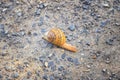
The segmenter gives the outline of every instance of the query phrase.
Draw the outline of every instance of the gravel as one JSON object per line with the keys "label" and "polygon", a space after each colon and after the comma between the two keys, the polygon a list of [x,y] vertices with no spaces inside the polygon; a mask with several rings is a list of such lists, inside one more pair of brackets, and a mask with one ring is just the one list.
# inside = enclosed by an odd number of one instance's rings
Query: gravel
{"label": "gravel", "polygon": [[111,45],[113,45],[113,41],[114,43],[113,39],[107,39],[106,42],[106,44]]}
{"label": "gravel", "polygon": [[61,56],[62,59],[65,59],[66,55],[64,52]]}
{"label": "gravel", "polygon": [[35,70],[35,74],[40,77],[40,75],[41,75],[39,70],[37,70],[36,72]]}
{"label": "gravel", "polygon": [[39,9],[44,9],[45,7],[44,3],[40,3],[38,6]]}
{"label": "gravel", "polygon": [[43,76],[43,80],[48,80],[48,76],[46,74]]}
{"label": "gravel", "polygon": [[59,66],[58,69],[59,71],[63,71],[64,69],[64,67],[63,66]]}
{"label": "gravel", "polygon": [[40,22],[39,20],[38,26],[42,26],[44,21],[44,18],[42,17],[40,17]]}
{"label": "gravel", "polygon": [[11,75],[13,78],[18,78],[19,77],[19,73],[16,72]]}
{"label": "gravel", "polygon": [[111,6],[107,3],[103,3],[103,5],[102,3],[103,7],[108,8]]}
{"label": "gravel", "polygon": [[35,16],[38,15],[39,16],[41,12],[41,9],[37,9],[35,12]]}
{"label": "gravel", "polygon": [[27,74],[28,77],[32,75],[32,72],[28,71]]}
{"label": "gravel", "polygon": [[[35,0],[37,1],[31,0],[2,0],[0,3],[0,80],[58,80],[120,80],[119,74],[120,75],[119,67],[120,45],[119,47],[120,41],[119,37],[120,31],[120,19],[119,15],[120,7],[120,0],[74,0],[64,0],[66,1],[58,0]],[[49,30],[54,27],[58,27],[65,33],[66,39],[66,43],[76,46],[78,52],[74,53],[66,50],[61,48],[62,47],[55,46],[51,43],[42,39],[43,35]]]}
{"label": "gravel", "polygon": [[77,59],[79,58],[75,58],[74,57],[73,62],[76,66],[80,64],[79,60]]}
{"label": "gravel", "polygon": [[49,79],[51,80],[55,80],[54,76],[50,75],[52,76],[49,76]]}
{"label": "gravel", "polygon": [[100,23],[100,27],[102,27],[102,28],[106,26],[109,21],[107,20],[105,21],[104,21]]}
{"label": "gravel", "polygon": [[67,35],[67,40],[70,41],[73,39],[73,35],[69,35],[68,37]]}
{"label": "gravel", "polygon": [[6,33],[5,32],[4,26],[5,28],[4,24],[0,24],[0,35],[1,37],[5,37]]}
{"label": "gravel", "polygon": [[0,24],[0,29],[4,29],[4,24]]}
{"label": "gravel", "polygon": [[48,67],[50,67],[54,66],[54,62],[53,61],[49,61],[51,62],[48,62]]}
{"label": "gravel", "polygon": [[75,25],[73,24],[71,24],[68,29],[71,31],[74,31],[75,29]]}
{"label": "gravel", "polygon": [[53,54],[49,54],[48,57],[50,60],[54,58],[55,56],[54,52]]}
{"label": "gravel", "polygon": [[37,33],[33,33],[33,36],[38,36],[38,34]]}
{"label": "gravel", "polygon": [[17,15],[19,17],[21,17],[23,15],[22,12],[18,12]]}
{"label": "gravel", "polygon": [[48,62],[46,62],[44,63],[45,67],[48,67]]}
{"label": "gravel", "polygon": [[71,57],[67,57],[67,59],[69,62],[73,62],[73,59]]}
{"label": "gravel", "polygon": [[3,78],[3,77],[0,73],[0,79]]}
{"label": "gravel", "polygon": [[46,31],[46,29],[41,29],[41,33],[45,33]]}

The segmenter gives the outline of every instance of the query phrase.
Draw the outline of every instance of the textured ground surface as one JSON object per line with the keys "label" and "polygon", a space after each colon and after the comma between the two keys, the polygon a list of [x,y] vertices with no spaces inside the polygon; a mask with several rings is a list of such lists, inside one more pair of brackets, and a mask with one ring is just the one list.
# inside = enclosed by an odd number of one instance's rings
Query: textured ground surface
{"label": "textured ground surface", "polygon": [[[0,80],[120,80],[120,0],[40,0],[0,0]],[[58,27],[63,30],[67,38],[67,42],[73,45],[77,46],[78,51],[75,53],[62,49],[53,45],[42,39],[43,34],[47,31],[53,27]]]}

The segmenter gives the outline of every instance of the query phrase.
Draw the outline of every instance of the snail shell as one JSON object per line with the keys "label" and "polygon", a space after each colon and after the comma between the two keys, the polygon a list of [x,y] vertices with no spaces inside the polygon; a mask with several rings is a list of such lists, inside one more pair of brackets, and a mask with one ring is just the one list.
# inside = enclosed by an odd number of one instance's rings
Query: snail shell
{"label": "snail shell", "polygon": [[43,39],[44,39],[58,46],[71,51],[76,52],[76,50],[77,52],[76,47],[66,43],[66,38],[63,32],[58,28],[52,28],[50,31],[46,32],[44,36],[43,35]]}

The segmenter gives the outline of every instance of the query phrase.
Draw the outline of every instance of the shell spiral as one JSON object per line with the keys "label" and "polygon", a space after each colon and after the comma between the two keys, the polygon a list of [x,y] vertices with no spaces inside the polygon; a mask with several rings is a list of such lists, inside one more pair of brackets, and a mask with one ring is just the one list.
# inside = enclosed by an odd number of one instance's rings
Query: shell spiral
{"label": "shell spiral", "polygon": [[52,29],[48,32],[47,37],[48,41],[58,46],[59,46],[63,45],[66,41],[65,35],[64,34],[61,30],[57,28],[54,28]]}

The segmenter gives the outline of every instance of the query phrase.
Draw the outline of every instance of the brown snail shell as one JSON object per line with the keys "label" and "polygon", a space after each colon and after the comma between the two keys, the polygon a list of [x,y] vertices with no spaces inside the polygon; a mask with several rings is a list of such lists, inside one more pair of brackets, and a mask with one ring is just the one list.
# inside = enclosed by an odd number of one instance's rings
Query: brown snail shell
{"label": "brown snail shell", "polygon": [[71,51],[76,52],[77,51],[76,47],[66,43],[66,38],[63,32],[58,28],[52,28],[50,31],[46,32],[44,36],[43,35],[43,39],[44,39],[58,46]]}

